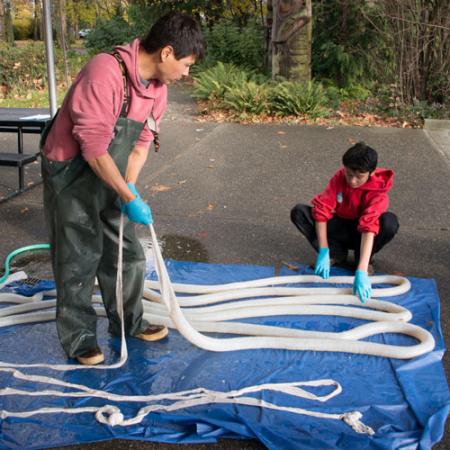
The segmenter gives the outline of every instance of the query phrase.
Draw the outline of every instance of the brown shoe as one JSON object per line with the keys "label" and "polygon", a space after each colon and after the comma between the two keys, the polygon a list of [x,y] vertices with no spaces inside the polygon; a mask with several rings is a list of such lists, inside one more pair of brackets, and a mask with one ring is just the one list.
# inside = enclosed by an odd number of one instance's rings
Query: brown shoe
{"label": "brown shoe", "polygon": [[144,331],[134,336],[137,338],[146,341],[156,341],[160,340],[164,338],[168,335],[168,328],[164,326],[158,325],[149,325]]}
{"label": "brown shoe", "polygon": [[76,358],[80,364],[87,365],[95,365],[103,362],[104,360],[104,356],[102,352],[99,347],[96,347],[85,352],[80,355],[79,354]]}

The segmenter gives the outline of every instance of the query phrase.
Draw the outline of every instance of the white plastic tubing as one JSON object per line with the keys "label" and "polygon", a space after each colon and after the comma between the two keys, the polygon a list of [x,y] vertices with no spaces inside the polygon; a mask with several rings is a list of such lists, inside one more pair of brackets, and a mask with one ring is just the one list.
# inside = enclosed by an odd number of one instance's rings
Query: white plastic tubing
{"label": "white plastic tubing", "polygon": [[[434,349],[434,339],[428,331],[409,323],[412,315],[407,309],[389,302],[371,299],[364,306],[351,292],[351,288],[319,287],[281,287],[280,285],[306,283],[352,284],[354,277],[334,277],[324,280],[316,276],[286,276],[222,285],[180,285],[171,283],[160,249],[153,226],[150,225],[153,253],[159,282],[146,281],[144,309],[144,317],[154,324],[161,324],[177,328],[180,333],[193,344],[210,351],[274,348],[278,349],[346,352],[395,358],[413,358]],[[279,391],[292,396],[323,402],[339,394],[342,390],[340,384],[333,380],[267,384],[226,392],[211,391],[203,388],[167,394],[128,397],[62,381],[51,377],[25,374],[17,368],[38,367],[61,371],[87,369],[112,369],[121,367],[127,359],[127,349],[123,324],[122,274],[122,253],[123,223],[121,223],[116,296],[117,306],[122,322],[121,351],[119,362],[92,366],[0,363],[0,372],[7,372],[19,380],[65,387],[64,391],[53,390],[35,391],[14,389],[9,387],[0,389],[0,395],[14,395],[80,397],[96,397],[123,402],[154,403],[141,408],[135,417],[125,419],[117,406],[73,408],[43,408],[31,411],[1,411],[0,417],[28,417],[36,414],[57,413],[78,413],[93,412],[100,423],[125,426],[138,423],[149,413],[159,411],[171,411],[196,405],[211,403],[236,403],[343,421],[359,433],[373,434],[374,430],[360,422],[361,414],[357,411],[331,414],[273,404],[248,395],[265,390]],[[235,319],[276,315],[337,315],[373,321],[339,333],[300,330],[239,322]],[[42,292],[30,298],[13,294],[1,293],[0,302],[17,304],[0,309],[0,327],[55,319],[55,300],[42,300]],[[394,286],[373,290],[373,298],[386,297],[403,294],[410,289],[410,282],[402,277],[378,276],[370,278],[373,284],[389,284]],[[386,332],[405,334],[418,340],[417,345],[399,346],[363,341],[367,337]],[[334,390],[321,397],[299,387],[306,386],[312,389],[317,386],[334,386]],[[247,337],[215,338],[204,335],[202,331],[238,334]],[[12,275],[5,284],[25,276],[21,273]],[[105,315],[104,308],[96,306],[98,315]],[[176,297],[175,292],[190,294]],[[93,302],[100,302],[99,297],[94,297]]]}
{"label": "white plastic tubing", "polygon": [[[285,284],[304,283],[353,284],[353,277],[331,277],[327,281],[317,276],[285,276],[214,286],[177,285],[171,283],[158,245],[153,227],[150,227],[159,283],[146,280],[145,298],[159,303],[144,303],[147,316],[152,323],[162,324],[176,328],[184,337],[197,346],[210,351],[225,351],[249,349],[274,348],[296,350],[346,352],[405,359],[416,357],[432,350],[435,344],[432,334],[420,327],[407,322],[413,317],[407,309],[389,302],[371,299],[363,306],[357,297],[351,294],[351,288],[273,287]],[[352,317],[373,322],[339,333],[300,330],[228,321],[245,318],[278,315],[331,315]],[[410,283],[406,278],[395,276],[371,276],[372,284],[390,283],[395,286],[373,290],[373,297],[386,297],[403,294],[410,289]],[[370,342],[360,340],[381,333],[401,333],[417,339],[419,343],[407,347]],[[199,331],[220,332],[248,335],[244,337],[219,339],[206,336]],[[174,292],[196,294],[186,297],[177,297]],[[234,302],[229,301],[255,297],[259,299]],[[153,288],[159,288],[161,294],[156,293]]]}

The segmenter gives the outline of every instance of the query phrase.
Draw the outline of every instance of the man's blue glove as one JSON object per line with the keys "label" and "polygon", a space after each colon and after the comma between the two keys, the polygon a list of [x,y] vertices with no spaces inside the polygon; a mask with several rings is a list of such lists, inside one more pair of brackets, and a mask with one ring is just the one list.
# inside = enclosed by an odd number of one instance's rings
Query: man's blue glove
{"label": "man's blue glove", "polygon": [[363,304],[365,301],[370,299],[372,293],[372,289],[371,284],[367,271],[356,270],[354,279],[353,288],[353,294],[358,296]]}
{"label": "man's blue glove", "polygon": [[139,198],[141,197],[136,188],[135,184],[128,182],[127,185],[128,187],[135,196]]}
{"label": "man's blue glove", "polygon": [[329,279],[330,267],[330,262],[329,249],[327,248],[320,248],[317,256],[314,273],[320,276],[325,279]]}
{"label": "man's blue glove", "polygon": [[142,200],[134,184],[132,183],[128,183],[128,187],[133,193],[136,197],[129,202],[123,205],[122,210],[128,217],[130,221],[146,225],[153,224],[153,220],[151,210],[149,206]]}

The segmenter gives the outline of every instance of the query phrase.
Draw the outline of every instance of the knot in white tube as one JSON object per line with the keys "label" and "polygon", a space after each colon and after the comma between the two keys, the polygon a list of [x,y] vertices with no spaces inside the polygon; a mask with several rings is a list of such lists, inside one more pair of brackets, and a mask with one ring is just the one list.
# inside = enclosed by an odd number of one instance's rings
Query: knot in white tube
{"label": "knot in white tube", "polygon": [[343,414],[341,418],[347,424],[352,428],[355,432],[363,434],[374,435],[375,433],[373,429],[360,421],[362,414],[356,410],[352,412],[348,412]]}
{"label": "knot in white tube", "polygon": [[111,405],[105,405],[97,411],[95,416],[98,422],[108,425],[112,426],[121,425],[124,421],[124,417],[119,408]]}

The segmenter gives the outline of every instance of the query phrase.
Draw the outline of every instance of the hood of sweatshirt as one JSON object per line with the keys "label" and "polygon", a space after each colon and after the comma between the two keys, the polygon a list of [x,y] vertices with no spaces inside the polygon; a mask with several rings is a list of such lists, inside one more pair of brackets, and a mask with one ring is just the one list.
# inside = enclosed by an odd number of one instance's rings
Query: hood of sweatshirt
{"label": "hood of sweatshirt", "polygon": [[155,79],[150,80],[147,87],[142,81],[139,75],[138,66],[138,56],[140,45],[140,39],[136,39],[126,45],[115,47],[115,51],[120,54],[126,66],[128,74],[128,78],[131,83],[134,90],[141,96],[145,98],[154,98],[157,96],[155,89],[161,88],[162,83]]}
{"label": "hood of sweatshirt", "polygon": [[[394,179],[394,173],[391,169],[377,168],[373,174],[370,177],[366,183],[356,189],[367,191],[384,192],[388,192],[392,187]],[[345,180],[345,168],[341,168],[342,176]]]}

